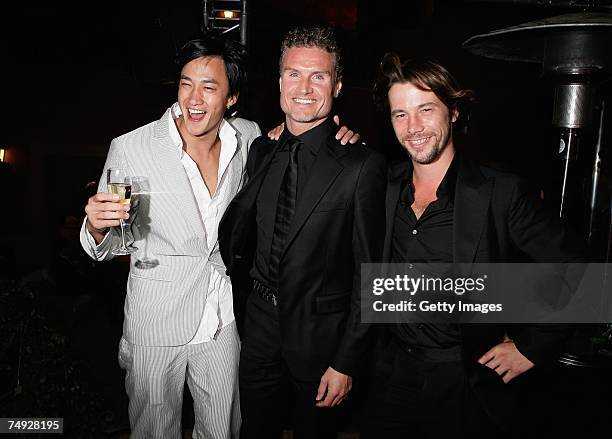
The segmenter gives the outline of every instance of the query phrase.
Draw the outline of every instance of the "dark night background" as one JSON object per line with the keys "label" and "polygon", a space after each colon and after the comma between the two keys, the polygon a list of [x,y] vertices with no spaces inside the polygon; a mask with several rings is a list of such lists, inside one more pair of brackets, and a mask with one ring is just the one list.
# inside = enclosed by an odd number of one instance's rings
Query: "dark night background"
{"label": "dark night background", "polygon": [[[8,147],[8,165],[0,163],[0,186],[4,193],[0,229],[0,416],[65,417],[65,437],[120,437],[127,423],[127,400],[123,391],[123,375],[116,362],[116,351],[121,332],[126,265],[124,260],[99,265],[85,257],[77,240],[91,181],[97,181],[111,139],[156,119],[174,102],[176,93],[173,59],[176,47],[199,32],[202,25],[202,1],[177,2],[114,1],[87,3],[50,2],[39,6],[20,1],[2,14],[0,25],[3,65],[0,148]],[[458,0],[421,0],[394,2],[355,0],[326,1],[322,0],[252,0],[249,4],[248,26],[251,63],[248,89],[241,97],[239,116],[257,121],[265,131],[284,119],[278,107],[277,68],[280,40],[290,24],[327,22],[336,25],[345,50],[344,88],[335,108],[343,123],[359,131],[366,142],[394,159],[402,154],[386,119],[374,111],[370,89],[380,58],[391,49],[404,56],[433,55],[454,73],[463,85],[476,90],[477,100],[464,148],[477,159],[524,175],[546,194],[555,190],[557,133],[551,124],[553,84],[537,64],[512,63],[478,57],[463,50],[460,44],[471,36],[537,19],[574,11],[568,7]],[[546,414],[561,432],[612,431],[609,419],[612,396],[612,369],[566,368],[551,377],[540,391],[558,394],[560,412]],[[191,423],[189,402],[185,410],[185,428]],[[610,167],[603,169],[609,185]]]}

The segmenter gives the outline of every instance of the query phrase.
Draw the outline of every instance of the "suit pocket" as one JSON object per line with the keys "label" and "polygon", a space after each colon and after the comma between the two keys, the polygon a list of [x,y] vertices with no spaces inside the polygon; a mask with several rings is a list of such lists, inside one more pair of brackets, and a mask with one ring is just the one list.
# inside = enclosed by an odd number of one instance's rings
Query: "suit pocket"
{"label": "suit pocket", "polygon": [[[130,276],[139,279],[144,279],[161,281],[166,282],[171,282],[175,280],[177,270],[173,270],[169,265],[161,265],[156,261],[151,264],[143,265],[139,266],[138,262],[132,265],[130,271]],[[157,265],[153,264],[157,263]]]}
{"label": "suit pocket", "polygon": [[318,203],[312,213],[323,212],[342,210],[346,210],[346,202],[342,201],[322,201]]}
{"label": "suit pocket", "polygon": [[351,290],[345,292],[337,294],[321,296],[315,298],[316,308],[316,314],[323,314],[334,313],[344,311],[348,311],[350,306]]}

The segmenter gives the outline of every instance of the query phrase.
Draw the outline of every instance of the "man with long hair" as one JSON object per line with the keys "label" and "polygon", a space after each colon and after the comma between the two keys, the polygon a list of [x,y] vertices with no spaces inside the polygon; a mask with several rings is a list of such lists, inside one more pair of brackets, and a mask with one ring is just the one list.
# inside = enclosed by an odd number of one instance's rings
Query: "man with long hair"
{"label": "man with long hair", "polygon": [[[390,168],[386,202],[387,216],[384,261],[401,263],[474,263],[536,261],[581,261],[580,243],[569,235],[562,223],[547,211],[522,178],[478,165],[457,150],[453,133],[466,118],[474,93],[463,88],[439,62],[427,58],[402,61],[396,54],[386,54],[375,87],[375,96],[390,118],[397,139],[410,158]],[[382,351],[375,369],[376,380],[367,437],[452,437],[495,436],[508,431],[515,419],[515,380],[535,367],[543,366],[559,353],[568,334],[567,325],[536,325],[459,324],[450,322],[389,324]]]}

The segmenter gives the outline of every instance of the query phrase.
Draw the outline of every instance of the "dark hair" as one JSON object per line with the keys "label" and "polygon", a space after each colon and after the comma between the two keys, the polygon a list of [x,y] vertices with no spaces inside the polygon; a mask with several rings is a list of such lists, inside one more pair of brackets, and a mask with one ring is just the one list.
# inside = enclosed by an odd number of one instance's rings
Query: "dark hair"
{"label": "dark hair", "polygon": [[423,58],[409,59],[402,62],[396,53],[386,53],[381,62],[379,74],[373,89],[375,102],[380,109],[388,110],[388,91],[394,84],[407,82],[424,91],[432,91],[446,106],[450,112],[458,110],[460,119],[465,120],[468,114],[470,105],[474,99],[474,94],[472,90],[461,88],[456,80],[442,65],[432,58]]}
{"label": "dark hair", "polygon": [[219,57],[224,61],[226,73],[229,84],[229,95],[234,96],[238,95],[242,89],[247,79],[246,68],[247,55],[246,48],[237,41],[220,37],[215,35],[208,35],[201,38],[191,40],[184,44],[177,53],[176,62],[180,70],[188,63],[193,60],[202,57]]}
{"label": "dark hair", "polygon": [[279,69],[282,69],[283,61],[287,50],[294,47],[307,48],[316,47],[324,50],[334,56],[335,77],[336,81],[340,81],[342,77],[342,62],[340,50],[333,28],[320,26],[297,26],[290,29],[284,38],[281,45],[281,53],[279,63]]}

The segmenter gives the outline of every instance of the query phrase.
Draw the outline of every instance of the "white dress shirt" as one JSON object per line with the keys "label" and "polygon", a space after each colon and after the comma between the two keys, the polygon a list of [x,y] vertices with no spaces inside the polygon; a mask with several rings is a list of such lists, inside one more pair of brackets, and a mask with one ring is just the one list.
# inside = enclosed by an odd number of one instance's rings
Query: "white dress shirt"
{"label": "white dress shirt", "polygon": [[[232,189],[223,183],[228,179],[225,173],[229,171],[228,165],[237,152],[238,145],[235,130],[223,119],[219,132],[221,147],[217,177],[217,187],[215,193],[211,195],[202,177],[196,164],[183,148],[183,143],[175,123],[171,120],[169,124],[169,134],[175,144],[181,152],[181,162],[189,179],[205,230],[208,248],[218,251],[217,236],[218,226],[225,209],[221,205],[225,205],[229,202],[227,198],[232,196]],[[210,278],[204,312],[197,331],[194,337],[188,344],[195,344],[209,341],[214,338],[219,329],[234,321],[232,292],[230,281],[220,275],[214,267],[209,265]],[[181,116],[181,109],[176,102],[172,108],[173,118],[176,119]]]}

